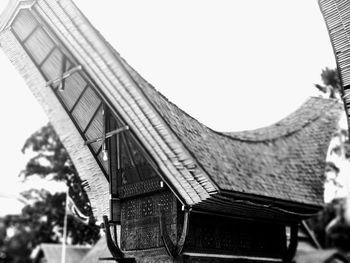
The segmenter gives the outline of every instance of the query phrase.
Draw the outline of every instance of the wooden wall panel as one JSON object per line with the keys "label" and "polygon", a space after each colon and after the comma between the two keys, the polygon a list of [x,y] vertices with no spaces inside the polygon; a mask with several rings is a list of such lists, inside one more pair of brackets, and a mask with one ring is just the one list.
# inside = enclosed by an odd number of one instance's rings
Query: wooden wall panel
{"label": "wooden wall panel", "polygon": [[28,50],[30,52],[36,63],[40,64],[54,47],[54,44],[47,33],[41,28],[38,28],[29,38],[24,44]]}
{"label": "wooden wall panel", "polygon": [[62,69],[63,57],[64,57],[62,52],[56,48],[47,58],[43,63],[41,68],[44,74],[47,78],[49,80],[53,80],[61,76],[62,74]]}
{"label": "wooden wall panel", "polygon": [[79,73],[75,73],[65,79],[64,88],[64,90],[58,90],[57,94],[61,97],[66,106],[68,110],[71,110],[73,106],[77,101],[87,84],[84,80]]}
{"label": "wooden wall panel", "polygon": [[[121,183],[119,183],[118,191],[118,195],[122,198],[126,198],[153,192],[158,191],[162,189],[160,185],[160,178],[156,177],[158,178],[149,179],[149,180],[135,182],[131,184],[127,184],[121,185]],[[122,179],[126,175],[121,174],[121,176],[119,173],[118,177]]]}
{"label": "wooden wall panel", "polygon": [[77,123],[81,129],[82,130],[86,130],[85,129],[93,116],[97,109],[100,105],[101,101],[98,97],[96,93],[90,88],[88,88],[84,93],[84,94],[75,108],[72,113],[73,116],[77,122]]}
{"label": "wooden wall panel", "polygon": [[38,24],[37,22],[32,15],[31,15],[29,10],[23,10],[19,12],[18,17],[17,17],[12,25],[12,27],[15,31],[20,39],[23,40],[29,36],[33,31]]}
{"label": "wooden wall panel", "polygon": [[121,247],[125,250],[138,250],[162,247],[163,243],[161,239],[159,225],[159,219],[161,210],[164,210],[166,217],[166,225],[172,239],[175,241],[177,237],[177,221],[176,223],[177,204],[176,199],[172,193],[168,190],[163,192],[122,201],[121,208]]}
{"label": "wooden wall panel", "polygon": [[[85,133],[85,135],[88,140],[97,138],[102,136],[103,134],[103,121],[102,108],[100,111],[99,109],[95,116]],[[91,146],[93,148],[94,152],[97,152],[98,150],[102,145],[102,141],[97,141],[99,142],[92,143]]]}

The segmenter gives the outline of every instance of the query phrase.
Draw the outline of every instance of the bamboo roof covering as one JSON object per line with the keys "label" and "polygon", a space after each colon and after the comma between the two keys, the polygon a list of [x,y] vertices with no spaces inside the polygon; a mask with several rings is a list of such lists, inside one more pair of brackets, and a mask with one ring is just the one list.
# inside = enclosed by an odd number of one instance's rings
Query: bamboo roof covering
{"label": "bamboo roof covering", "polygon": [[350,2],[345,0],[319,0],[319,5],[322,13],[325,20],[329,35],[333,48],[334,54],[336,59],[338,71],[339,73],[342,85],[342,96],[347,114],[348,124],[350,123],[350,54],[350,30],[349,26],[350,20]]}
{"label": "bamboo roof covering", "polygon": [[[255,206],[247,202],[229,206],[240,197],[251,200],[259,199],[285,202],[293,205],[319,207],[323,202],[323,186],[325,162],[329,141],[336,129],[341,107],[336,101],[317,98],[312,98],[293,114],[270,127],[247,132],[229,133],[216,132],[202,124],[184,112],[158,92],[133,69],[90,23],[71,0],[33,0],[30,9],[72,54],[96,85],[96,92],[112,111],[118,113],[150,154],[162,172],[164,181],[184,205],[200,207],[207,210],[211,207],[230,209],[235,212]],[[43,79],[37,70],[34,75],[28,73],[28,68],[34,72],[33,64],[25,55],[11,32],[11,22],[8,14],[17,10],[21,3],[28,5],[28,1],[20,1],[18,6],[4,13],[8,20],[2,18],[1,23],[0,41],[3,48],[27,81],[30,86],[39,86],[32,89],[44,107],[59,131],[59,135],[67,141],[67,150],[86,178],[93,196],[92,206],[106,205],[105,199],[99,195],[105,194],[107,181],[100,179],[102,173],[100,168],[88,153],[89,149],[80,142],[79,134],[73,125],[63,125],[69,118],[63,117],[57,100],[47,101],[52,95],[41,87]],[[31,60],[42,60],[43,54],[39,53]],[[44,46],[39,52],[46,51]],[[263,207],[268,212],[270,207]],[[68,98],[66,105],[71,104]]]}

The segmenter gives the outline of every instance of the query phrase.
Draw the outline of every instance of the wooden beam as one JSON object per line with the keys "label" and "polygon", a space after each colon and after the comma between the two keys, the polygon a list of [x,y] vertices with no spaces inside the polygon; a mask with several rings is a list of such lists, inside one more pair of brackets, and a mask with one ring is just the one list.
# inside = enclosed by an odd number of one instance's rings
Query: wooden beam
{"label": "wooden beam", "polygon": [[113,136],[114,135],[118,134],[124,131],[129,130],[129,126],[126,126],[119,128],[113,131],[106,133],[105,136],[101,136],[97,138],[89,140],[86,141],[85,144],[86,145],[96,142],[105,140],[106,139]]}
{"label": "wooden beam", "polygon": [[115,240],[113,240],[110,230],[111,225],[106,215],[104,215],[103,218],[103,222],[101,226],[104,230],[107,243],[107,246],[109,250],[112,255],[112,257],[104,258],[99,258],[99,260],[110,260],[121,263],[130,263],[135,262],[135,258],[126,258],[124,254],[120,248],[119,247],[115,236]]}
{"label": "wooden beam", "polygon": [[57,46],[53,46],[53,47],[45,57],[38,65],[38,67],[39,67],[41,68],[45,63],[51,55],[57,48]]}
{"label": "wooden beam", "polygon": [[173,259],[176,257],[176,246],[173,241],[172,241],[166,228],[165,216],[164,211],[161,211],[161,214],[159,219],[160,233],[163,243],[168,255]]}
{"label": "wooden beam", "polygon": [[185,243],[188,235],[189,228],[190,212],[187,210],[185,210],[184,213],[184,220],[182,232],[180,238],[177,243],[177,249],[176,253],[178,257],[182,252],[184,248]]}
{"label": "wooden beam", "polygon": [[[86,133],[90,126],[93,121],[94,121],[95,117],[101,109],[102,107],[102,113],[103,111],[103,103],[100,99],[100,103],[99,103],[97,108],[96,109],[93,113],[93,114],[90,118],[90,119],[86,125],[87,126],[83,129],[82,133],[83,131],[83,134],[87,134]],[[101,129],[103,130],[103,134],[104,132],[105,134],[104,129]]]}
{"label": "wooden beam", "polygon": [[291,263],[296,253],[298,242],[298,236],[299,224],[297,223],[293,223],[290,227],[290,240],[283,262],[285,263]]}
{"label": "wooden beam", "polygon": [[53,80],[49,80],[46,84],[46,86],[49,86],[58,82],[62,82],[62,81],[70,76],[76,72],[82,70],[82,66],[81,65],[77,65],[79,66],[74,67],[71,69],[63,73],[62,76],[59,77]]}
{"label": "wooden beam", "polygon": [[174,260],[178,258],[181,254],[184,248],[184,247],[188,233],[189,225],[189,215],[190,211],[185,209],[184,214],[184,222],[182,232],[180,237],[176,244],[172,241],[166,228],[165,216],[164,211],[161,211],[161,214],[159,220],[160,229],[161,237],[162,240],[166,250],[169,256],[171,256]]}
{"label": "wooden beam", "polygon": [[123,258],[124,255],[117,244],[117,242],[113,241],[112,236],[110,230],[110,225],[108,219],[108,218],[105,214],[103,217],[103,226],[105,233],[107,244],[107,246],[109,250],[114,258]]}
{"label": "wooden beam", "polygon": [[39,24],[35,25],[35,26],[32,30],[22,41],[23,43],[27,42],[27,41],[35,32],[37,30],[40,28],[41,28]]}
{"label": "wooden beam", "polygon": [[81,93],[80,93],[78,97],[69,111],[70,114],[72,114],[75,108],[78,104],[80,100],[83,96],[86,91],[89,87],[89,86],[87,83],[84,88]]}

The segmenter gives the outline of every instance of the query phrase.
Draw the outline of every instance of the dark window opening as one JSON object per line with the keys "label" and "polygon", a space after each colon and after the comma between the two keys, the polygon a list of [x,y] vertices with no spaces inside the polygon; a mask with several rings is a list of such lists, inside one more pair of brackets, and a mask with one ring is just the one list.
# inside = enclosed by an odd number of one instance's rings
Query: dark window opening
{"label": "dark window opening", "polygon": [[[140,147],[136,142],[130,130],[125,132],[119,133],[110,139],[108,145],[110,159],[111,173],[118,176],[118,183],[120,186],[128,184],[131,184],[146,180],[157,176],[156,172],[146,159],[145,154],[140,148]],[[125,126],[121,121],[114,116],[111,112],[107,111],[106,114],[106,132],[109,132]]]}

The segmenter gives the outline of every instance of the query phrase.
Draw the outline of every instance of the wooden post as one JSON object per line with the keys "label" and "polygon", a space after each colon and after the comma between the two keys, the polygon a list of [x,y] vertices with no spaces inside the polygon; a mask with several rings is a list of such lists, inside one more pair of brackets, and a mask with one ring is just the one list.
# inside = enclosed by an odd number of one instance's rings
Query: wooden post
{"label": "wooden post", "polygon": [[65,263],[66,261],[66,247],[67,229],[67,218],[68,200],[68,189],[67,187],[66,196],[66,200],[65,209],[64,218],[63,233],[62,248],[61,259],[61,263]]}

